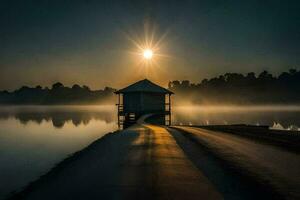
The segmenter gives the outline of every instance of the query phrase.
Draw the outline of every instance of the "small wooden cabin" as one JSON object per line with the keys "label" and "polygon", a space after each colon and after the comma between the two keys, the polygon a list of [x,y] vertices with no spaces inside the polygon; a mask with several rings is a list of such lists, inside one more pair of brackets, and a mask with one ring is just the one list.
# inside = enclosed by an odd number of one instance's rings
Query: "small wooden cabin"
{"label": "small wooden cabin", "polygon": [[157,124],[166,125],[171,125],[171,98],[172,92],[152,82],[147,79],[144,79],[126,87],[115,92],[118,96],[118,105],[117,103],[118,111],[118,123],[119,127],[123,126],[125,128],[135,123],[138,118],[145,114],[155,114],[155,118],[154,122]]}

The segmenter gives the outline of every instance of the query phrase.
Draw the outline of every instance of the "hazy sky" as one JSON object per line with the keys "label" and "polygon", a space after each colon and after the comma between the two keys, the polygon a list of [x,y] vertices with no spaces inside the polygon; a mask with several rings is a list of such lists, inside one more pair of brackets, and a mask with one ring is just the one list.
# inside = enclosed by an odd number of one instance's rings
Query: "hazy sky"
{"label": "hazy sky", "polygon": [[[169,80],[180,79],[188,79],[196,82],[227,72],[239,72],[243,73],[251,71],[257,72],[268,70],[275,74],[292,67],[300,69],[300,1],[282,0],[259,0],[255,1],[235,0],[204,1],[198,0],[178,1],[164,0],[81,0],[0,0],[0,89],[15,89],[23,85],[50,85],[54,82],[60,81],[66,85],[71,85],[75,83],[84,84],[94,88],[101,88],[106,85],[118,88],[124,86],[129,83],[146,77],[154,81],[165,85]],[[153,56],[158,65],[145,67],[139,63],[141,56],[131,53],[138,50],[129,38],[137,41],[143,39],[151,30],[155,30],[155,41],[161,40],[158,53],[166,55],[162,57]]]}

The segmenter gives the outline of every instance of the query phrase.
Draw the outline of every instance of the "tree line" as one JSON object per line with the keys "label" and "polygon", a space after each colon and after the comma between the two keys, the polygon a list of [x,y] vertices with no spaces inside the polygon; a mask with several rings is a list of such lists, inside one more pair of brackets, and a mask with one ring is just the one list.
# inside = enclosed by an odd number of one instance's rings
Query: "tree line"
{"label": "tree line", "polygon": [[267,71],[263,71],[257,75],[253,72],[247,73],[246,75],[238,73],[228,73],[209,79],[204,79],[199,83],[191,83],[187,80],[179,81],[177,80],[169,82],[168,88],[175,93],[175,102],[179,104],[185,102],[200,104],[300,104],[300,72],[295,69],[290,69],[289,71],[283,72],[278,76],[274,76]]}
{"label": "tree line", "polygon": [[43,88],[40,86],[32,87],[24,86],[12,92],[4,91],[0,91],[0,104],[12,104],[16,105],[20,104],[35,105],[40,105],[63,104],[98,104],[111,103],[113,100],[113,93],[115,89],[106,86],[103,90],[92,90],[87,86],[80,86],[76,84],[71,87],[65,87],[62,83],[58,82],[52,85],[51,90],[47,87]]}
{"label": "tree line", "polygon": [[[204,79],[199,83],[192,83],[188,80],[179,81],[179,80],[170,81],[167,88],[175,93],[174,99],[175,104],[193,103],[194,104],[300,104],[300,71],[291,68],[288,72],[283,72],[277,76],[272,75],[267,71],[263,71],[257,75],[253,72],[250,72],[245,75],[238,73],[228,73],[209,79]],[[24,86],[12,92],[4,91],[0,91],[0,104],[48,105],[65,104],[115,104],[114,93],[115,89],[106,86],[103,90],[92,90],[87,86],[80,86],[76,84],[71,87],[67,87],[57,81],[50,89],[47,87],[43,88],[40,86],[32,87]]]}

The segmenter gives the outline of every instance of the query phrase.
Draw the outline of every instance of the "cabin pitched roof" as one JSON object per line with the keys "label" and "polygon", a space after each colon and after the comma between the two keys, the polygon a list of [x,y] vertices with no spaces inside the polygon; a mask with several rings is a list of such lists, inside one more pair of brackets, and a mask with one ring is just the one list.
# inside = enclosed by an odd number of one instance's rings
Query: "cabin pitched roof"
{"label": "cabin pitched roof", "polygon": [[129,86],[119,90],[114,93],[118,94],[123,93],[140,92],[144,92],[159,93],[169,94],[173,94],[174,93],[152,82],[147,79],[144,79],[130,85]]}

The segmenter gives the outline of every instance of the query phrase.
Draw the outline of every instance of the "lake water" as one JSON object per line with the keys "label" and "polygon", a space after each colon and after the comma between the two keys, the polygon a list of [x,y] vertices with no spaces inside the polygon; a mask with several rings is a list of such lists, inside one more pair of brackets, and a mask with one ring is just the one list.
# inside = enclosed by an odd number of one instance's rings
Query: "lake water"
{"label": "lake water", "polygon": [[[10,193],[19,190],[26,185],[48,171],[56,164],[73,153],[82,149],[97,139],[108,133],[117,129],[116,118],[116,110],[115,106],[9,106],[7,107],[0,107],[0,199],[2,199]],[[268,106],[252,107],[233,107],[185,106],[173,108],[173,124],[235,124],[239,123],[269,125],[272,126],[275,122],[280,124],[283,128],[296,127],[300,127],[300,108],[295,106],[275,107]]]}
{"label": "lake water", "polygon": [[42,106],[28,106],[24,107],[0,107],[0,199],[4,198],[11,192],[15,190],[19,190],[31,181],[36,180],[40,175],[44,174],[57,163],[73,153],[84,148],[92,142],[106,134],[117,129],[116,120],[116,111],[114,106],[54,106],[50,107]]}

